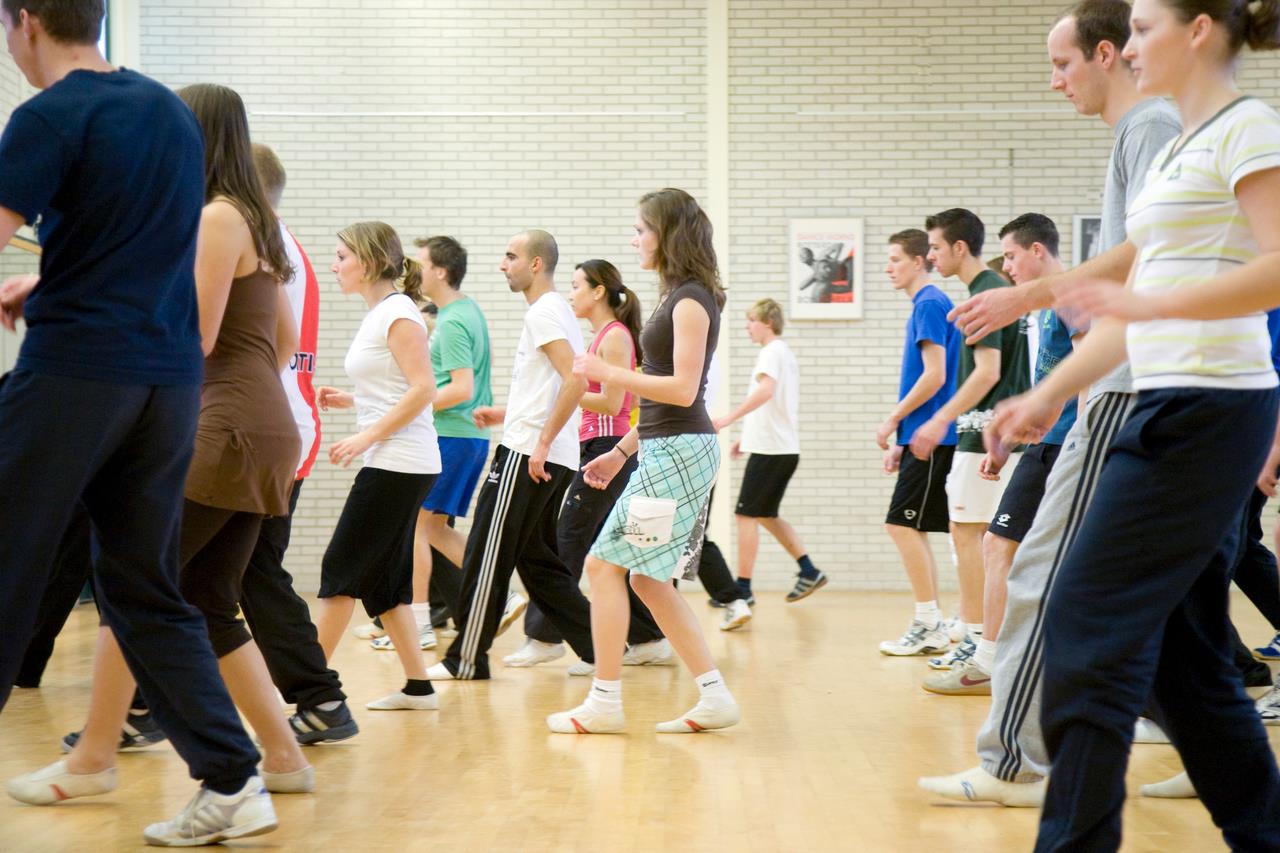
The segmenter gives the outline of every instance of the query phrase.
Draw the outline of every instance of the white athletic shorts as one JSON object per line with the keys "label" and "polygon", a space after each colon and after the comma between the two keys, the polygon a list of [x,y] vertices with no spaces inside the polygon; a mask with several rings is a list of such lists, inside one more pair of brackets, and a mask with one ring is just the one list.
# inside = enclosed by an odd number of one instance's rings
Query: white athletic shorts
{"label": "white athletic shorts", "polygon": [[1005,489],[1021,456],[1021,452],[1012,454],[1001,472],[999,480],[993,481],[984,479],[977,473],[986,453],[957,451],[954,455],[951,469],[946,481],[950,522],[990,524],[998,508]]}

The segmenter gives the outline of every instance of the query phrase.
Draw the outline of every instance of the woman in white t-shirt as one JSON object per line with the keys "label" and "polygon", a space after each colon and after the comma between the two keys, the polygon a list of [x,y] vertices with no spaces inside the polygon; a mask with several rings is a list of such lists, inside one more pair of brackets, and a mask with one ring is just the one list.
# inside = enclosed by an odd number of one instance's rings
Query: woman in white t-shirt
{"label": "woman in white t-shirt", "polygon": [[340,231],[333,271],[344,294],[359,294],[370,307],[345,357],[344,368],[354,387],[354,394],[322,385],[317,394],[321,410],[355,408],[359,432],[330,446],[329,460],[346,468],[357,457],[364,458],[322,562],[320,597],[316,623],[321,643],[330,661],[351,617],[356,599],[361,600],[369,616],[378,617],[393,642],[405,672],[405,688],[366,705],[371,710],[434,710],[439,706],[422,660],[411,603],[414,526],[418,509],[442,467],[431,407],[436,388],[431,366],[427,330],[417,306],[422,280],[419,262],[405,257],[398,234],[383,222],[360,222]]}
{"label": "woman in white t-shirt", "polygon": [[[1277,378],[1266,320],[1260,309],[1280,304],[1280,115],[1264,102],[1241,95],[1232,80],[1237,54],[1246,42],[1256,49],[1280,47],[1280,1],[1137,0],[1132,9],[1132,37],[1123,51],[1143,95],[1170,95],[1178,106],[1185,132],[1156,155],[1143,187],[1127,211],[1127,230],[1135,255],[1127,291],[1101,283],[1068,301],[1102,315],[1080,348],[1032,392],[1003,406],[991,428],[1009,443],[1035,437],[1054,422],[1062,403],[1129,357],[1138,401],[1112,444],[1088,510],[1055,579],[1045,612],[1043,728],[1053,765],[1036,849],[1114,849],[1120,843],[1125,771],[1136,718],[1151,696],[1197,792],[1233,850],[1280,850],[1280,776],[1265,731],[1233,662],[1227,591],[1247,516],[1246,506],[1272,445],[1277,411]],[[1241,294],[1271,293],[1269,298],[1250,303]]]}
{"label": "woman in white t-shirt", "polygon": [[746,330],[752,342],[761,347],[744,401],[714,424],[719,431],[739,420],[744,420],[741,438],[732,445],[731,455],[736,458],[749,454],[735,510],[738,536],[738,583],[749,604],[754,603],[751,582],[759,545],[759,526],[764,526],[798,563],[799,573],[794,586],[785,599],[789,602],[799,601],[827,584],[827,576],[814,566],[795,528],[779,515],[780,503],[799,462],[799,369],[797,359],[781,337],[784,321],[781,306],[773,299],[758,300],[747,312]]}

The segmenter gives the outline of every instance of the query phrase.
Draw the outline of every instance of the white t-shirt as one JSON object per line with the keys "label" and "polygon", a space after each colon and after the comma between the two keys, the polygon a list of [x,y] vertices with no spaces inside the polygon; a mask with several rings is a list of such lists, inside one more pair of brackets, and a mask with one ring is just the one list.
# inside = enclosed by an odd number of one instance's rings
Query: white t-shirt
{"label": "white t-shirt", "polygon": [[[1243,266],[1261,252],[1234,193],[1240,179],[1258,171],[1280,167],[1280,114],[1258,99],[1241,98],[1201,126],[1175,154],[1172,141],[1156,155],[1143,188],[1129,209],[1127,224],[1129,237],[1140,250],[1133,288],[1138,292],[1159,292],[1196,284]],[[1161,320],[1128,324],[1127,343],[1136,390],[1176,387],[1259,389],[1277,385],[1265,314],[1260,313],[1215,321]]]}
{"label": "white t-shirt", "polygon": [[[395,321],[408,320],[427,330],[425,323],[413,299],[399,292],[387,296],[367,313],[346,355],[343,367],[353,383],[358,426],[362,430],[377,422],[404,396],[409,386],[387,343],[389,331]],[[436,474],[441,472],[441,461],[431,408],[429,404],[416,418],[390,437],[374,444],[364,454],[363,462],[365,466],[401,473]],[[432,370],[428,355],[425,370]]]}
{"label": "white t-shirt", "polygon": [[300,480],[308,475],[318,451],[321,435],[319,413],[312,381],[316,366],[319,294],[317,278],[299,243],[281,221],[280,228],[286,251],[294,271],[292,278],[283,284],[300,337],[297,351],[281,374],[282,383],[301,436],[301,454],[296,475]]}
{"label": "white t-shirt", "polygon": [[740,444],[741,452],[768,455],[798,454],[801,450],[798,435],[799,415],[799,366],[794,354],[781,338],[776,338],[760,350],[748,387],[748,395],[759,385],[758,376],[765,375],[771,377],[775,384],[773,396],[763,405],[745,416]]}
{"label": "white t-shirt", "polygon": [[[566,340],[575,355],[584,353],[584,345],[580,324],[565,299],[553,290],[538,298],[527,310],[516,354],[501,443],[505,447],[525,455],[532,455],[562,385],[561,378],[550,359],[540,348],[555,340]],[[553,441],[548,454],[548,462],[576,470],[579,460],[578,440],[580,409],[575,407],[572,414]]]}

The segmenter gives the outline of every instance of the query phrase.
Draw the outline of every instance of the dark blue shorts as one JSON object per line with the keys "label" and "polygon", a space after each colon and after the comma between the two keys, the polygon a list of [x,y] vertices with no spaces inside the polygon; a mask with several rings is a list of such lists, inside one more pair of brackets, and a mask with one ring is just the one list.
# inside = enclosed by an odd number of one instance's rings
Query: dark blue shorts
{"label": "dark blue shorts", "polygon": [[477,484],[485,469],[489,453],[489,443],[488,439],[451,437],[440,436],[438,441],[442,465],[441,472],[422,505],[423,510],[438,514],[459,517],[466,517]]}

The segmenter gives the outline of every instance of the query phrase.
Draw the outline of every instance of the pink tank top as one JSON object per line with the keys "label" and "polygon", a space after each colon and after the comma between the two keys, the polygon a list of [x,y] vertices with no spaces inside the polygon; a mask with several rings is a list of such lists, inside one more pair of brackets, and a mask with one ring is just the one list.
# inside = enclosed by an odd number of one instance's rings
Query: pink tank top
{"label": "pink tank top", "polygon": [[[580,423],[579,438],[580,443],[599,437],[610,436],[624,436],[630,429],[630,416],[635,397],[629,391],[624,397],[622,407],[617,415],[610,416],[583,409]],[[636,365],[634,341],[626,325],[616,320],[604,327],[599,331],[588,348],[588,352],[595,354],[606,334],[615,327],[621,328],[630,343],[630,366],[633,371]],[[601,393],[601,385],[593,381],[588,384],[587,393]]]}

